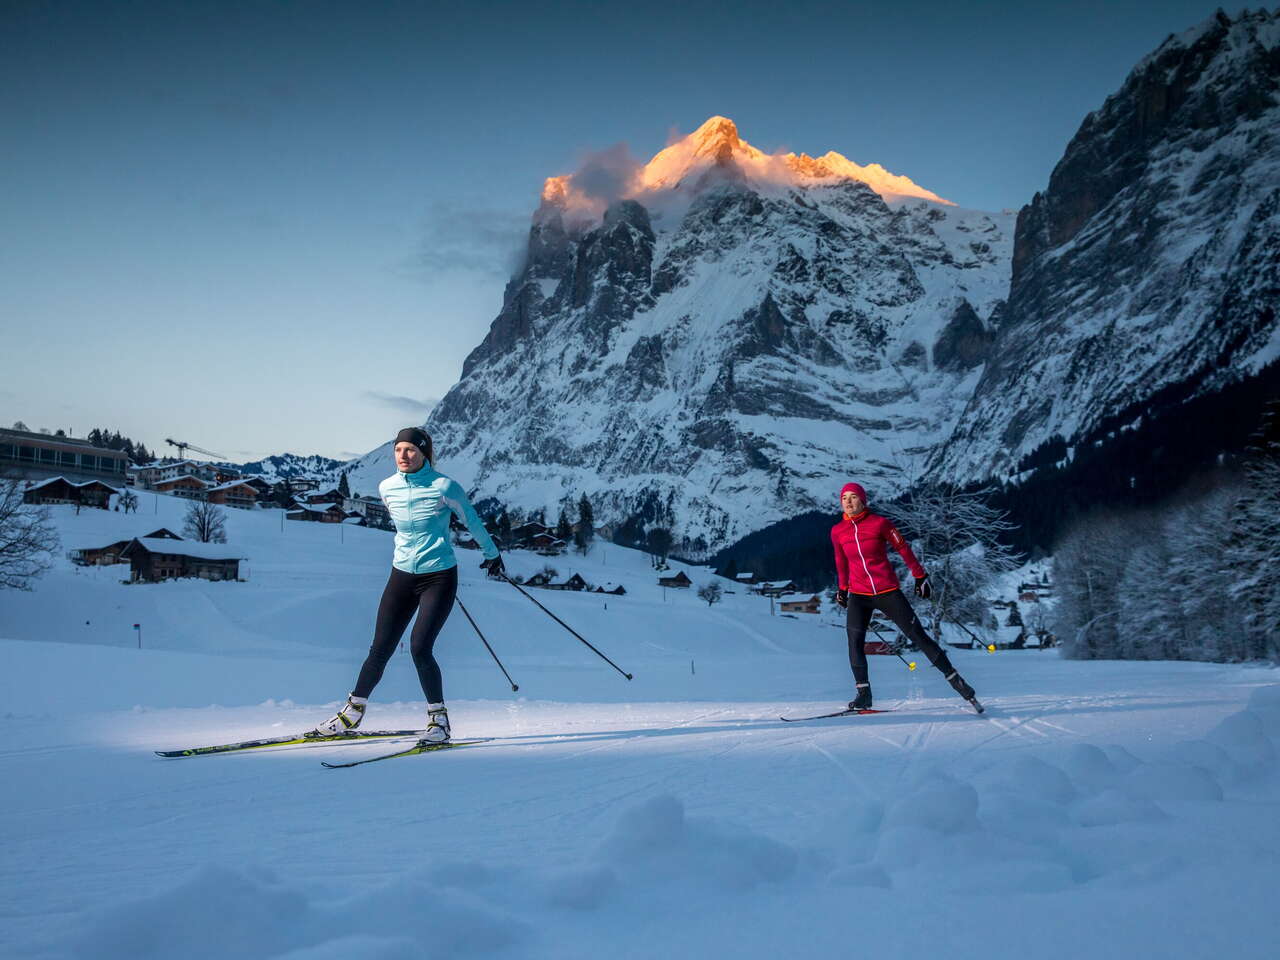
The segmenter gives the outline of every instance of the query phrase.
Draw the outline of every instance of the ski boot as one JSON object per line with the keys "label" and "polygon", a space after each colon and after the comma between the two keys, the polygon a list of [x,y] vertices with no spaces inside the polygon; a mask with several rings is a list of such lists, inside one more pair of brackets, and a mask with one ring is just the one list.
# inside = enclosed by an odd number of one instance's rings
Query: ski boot
{"label": "ski boot", "polygon": [[871,709],[873,701],[871,688],[869,683],[860,683],[856,685],[857,693],[854,699],[848,703],[848,710],[853,711]]}
{"label": "ski boot", "polygon": [[979,714],[984,713],[984,706],[977,700],[975,691],[954,669],[946,675],[946,679],[956,693],[966,700]]}
{"label": "ski boot", "polygon": [[421,738],[422,742],[435,744],[447,742],[452,738],[447,710],[443,704],[429,705],[428,716],[429,723]]}
{"label": "ski boot", "polygon": [[350,695],[345,704],[335,715],[308,732],[307,736],[332,736],[339,735],[353,731],[359,726],[363,719],[367,704],[367,698]]}

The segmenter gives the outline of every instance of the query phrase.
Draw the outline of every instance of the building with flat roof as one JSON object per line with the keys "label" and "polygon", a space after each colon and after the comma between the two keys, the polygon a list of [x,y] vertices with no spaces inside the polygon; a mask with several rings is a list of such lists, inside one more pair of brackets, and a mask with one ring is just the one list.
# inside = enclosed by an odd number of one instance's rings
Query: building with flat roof
{"label": "building with flat roof", "polygon": [[120,490],[126,486],[126,471],[129,461],[126,452],[93,446],[88,440],[9,429],[0,429],[0,473],[36,481],[62,477],[73,482],[100,481]]}

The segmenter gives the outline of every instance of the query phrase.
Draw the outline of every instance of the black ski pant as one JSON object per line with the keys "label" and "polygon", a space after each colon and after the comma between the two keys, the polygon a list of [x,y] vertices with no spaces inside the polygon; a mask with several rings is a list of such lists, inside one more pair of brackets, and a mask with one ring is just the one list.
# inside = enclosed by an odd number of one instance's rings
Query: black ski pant
{"label": "black ski pant", "polygon": [[379,606],[373,642],[351,694],[367,698],[379,681],[410,620],[417,614],[411,637],[410,651],[425,695],[429,703],[443,703],[442,675],[433,653],[434,643],[453,607],[457,591],[458,578],[456,566],[447,570],[424,574],[411,574],[393,567]]}
{"label": "black ski pant", "polygon": [[879,610],[891,620],[912,645],[920,649],[935,667],[948,676],[954,670],[946,653],[926,632],[919,618],[900,589],[874,595],[848,594],[847,627],[849,658],[856,684],[868,684],[868,668],[865,646],[866,633],[874,611]]}

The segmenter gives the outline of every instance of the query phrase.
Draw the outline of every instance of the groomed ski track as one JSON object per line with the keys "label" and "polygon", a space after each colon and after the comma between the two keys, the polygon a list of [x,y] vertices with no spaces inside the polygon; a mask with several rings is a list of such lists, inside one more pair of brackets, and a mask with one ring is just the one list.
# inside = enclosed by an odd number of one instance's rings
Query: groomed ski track
{"label": "groomed ski track", "polygon": [[[175,739],[264,732],[316,715],[319,706],[269,703],[233,711],[205,706],[101,714],[102,730],[53,716],[10,718],[0,769],[12,784],[0,883],[27,895],[9,903],[0,956],[73,957],[91,939],[105,948],[98,956],[165,957],[165,910],[176,925],[211,924],[205,913],[240,915],[229,934],[243,957],[284,957],[286,949],[348,938],[372,957],[400,957],[396,944],[444,942],[454,956],[649,956],[657,943],[667,955],[694,957],[713,949],[758,958],[803,938],[791,955],[821,955],[852,936],[908,952],[948,939],[953,957],[1016,957],[1033,927],[1040,931],[1037,957],[1070,957],[1109,923],[1119,937],[1157,936],[1174,912],[1180,919],[1178,946],[1165,955],[1190,956],[1232,927],[1237,957],[1259,956],[1275,920],[1256,902],[1263,885],[1239,880],[1273,863],[1280,846],[1274,786],[1212,774],[1227,799],[1209,799],[1202,750],[1180,747],[1245,709],[1253,690],[1276,679],[1271,669],[1181,664],[1077,664],[1035,653],[1021,657],[961,656],[988,701],[988,714],[978,717],[935,676],[909,674],[877,661],[877,704],[894,712],[797,724],[778,720],[779,708],[799,714],[839,706],[822,700],[607,703],[458,700],[451,708],[456,736],[496,738],[477,750],[442,751],[332,774],[317,760],[355,759],[387,750],[385,743],[250,752],[173,765],[149,753]],[[419,704],[377,704],[379,726],[410,726]],[[397,910],[373,908],[357,894],[334,901],[330,879],[340,873],[369,899],[390,898]],[[29,953],[55,919],[74,933],[62,946]],[[1133,773],[1089,768],[1127,755],[1150,774],[1133,790]],[[1232,896],[1214,896],[1221,869],[1233,871]],[[436,908],[421,901],[439,881],[444,892]],[[1021,919],[1004,925],[989,914],[1012,910]]]}
{"label": "groomed ski track", "polygon": [[[460,552],[460,593],[522,689],[515,697],[464,618],[455,613],[437,642],[455,736],[495,742],[332,772],[319,764],[383,753],[385,743],[292,747],[172,762],[151,751],[293,733],[332,715],[364,656],[389,557],[389,536],[378,531],[283,523],[266,511],[230,511],[228,537],[254,558],[249,582],[121,585],[119,569],[56,565],[29,594],[8,592],[0,606],[0,772],[7,789],[0,831],[0,959],[5,960],[316,960],[736,958],[944,957],[948,960],[1269,957],[1280,936],[1273,881],[1280,869],[1280,672],[1264,666],[1062,661],[1054,651],[952,651],[988,711],[978,717],[932,669],[872,658],[877,715],[786,724],[777,718],[835,711],[853,695],[842,629],[821,618],[771,616],[769,600],[736,587],[711,609],[691,591],[660,589],[647,556],[609,544],[555,562],[595,583],[623,582],[626,597],[551,592],[537,596],[630,673],[627,683],[509,586],[483,579],[475,552]],[[143,493],[142,517],[51,507],[64,547],[93,546],[163,526],[180,529],[184,502]],[[378,729],[420,728],[425,712],[408,654],[395,654],[364,722]],[[515,551],[508,566],[527,578],[546,558]],[[700,585],[712,574],[672,562]]]}

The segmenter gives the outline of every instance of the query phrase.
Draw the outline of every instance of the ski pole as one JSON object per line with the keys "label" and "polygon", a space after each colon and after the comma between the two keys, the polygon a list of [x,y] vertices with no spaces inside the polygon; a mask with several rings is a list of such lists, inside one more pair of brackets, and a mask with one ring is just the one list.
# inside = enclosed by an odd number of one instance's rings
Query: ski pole
{"label": "ski pole", "polygon": [[559,624],[621,674],[629,681],[633,679],[632,674],[625,672],[599,650],[538,601],[518,584],[511,580],[504,571],[500,576]]}
{"label": "ski pole", "polygon": [[939,607],[940,616],[957,626],[969,636],[973,640],[993,654],[996,648],[994,644],[987,643],[977,636],[963,624],[953,617],[949,617],[944,608]]}
{"label": "ski pole", "polygon": [[512,679],[493,649],[490,645],[475,621],[460,599],[456,601],[466,617],[510,684],[513,692],[518,691],[519,687]]}
{"label": "ski pole", "polygon": [[907,666],[910,671],[915,671],[917,664],[913,661],[907,661],[901,654],[898,648],[894,645],[888,643],[880,632],[874,628],[874,626],[868,625],[871,630],[880,640],[883,643]]}

